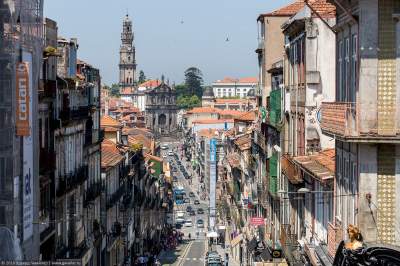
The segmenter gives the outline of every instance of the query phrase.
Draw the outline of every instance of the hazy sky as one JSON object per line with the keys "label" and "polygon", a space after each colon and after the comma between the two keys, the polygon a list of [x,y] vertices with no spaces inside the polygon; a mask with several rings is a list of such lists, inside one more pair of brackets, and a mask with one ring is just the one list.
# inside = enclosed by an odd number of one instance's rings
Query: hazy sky
{"label": "hazy sky", "polygon": [[120,37],[123,18],[128,10],[133,22],[136,51],[137,70],[143,70],[148,78],[160,78],[163,73],[171,81],[179,83],[183,81],[185,69],[191,66],[195,66],[201,69],[206,83],[228,76],[236,77],[257,76],[257,57],[255,51],[257,44],[257,26],[256,19],[259,14],[271,11],[293,1],[285,0],[136,0],[45,0],[45,16],[58,21],[59,35],[67,38],[74,37],[78,38],[79,47],[78,56],[101,70],[103,83],[110,84],[118,81],[118,68]]}

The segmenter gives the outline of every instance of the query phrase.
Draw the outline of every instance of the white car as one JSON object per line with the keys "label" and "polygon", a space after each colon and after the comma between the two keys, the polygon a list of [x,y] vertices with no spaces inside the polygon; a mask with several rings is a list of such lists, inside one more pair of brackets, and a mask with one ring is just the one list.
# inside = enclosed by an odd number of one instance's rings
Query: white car
{"label": "white car", "polygon": [[168,148],[168,146],[166,145],[162,145],[161,148],[163,150],[167,150]]}
{"label": "white car", "polygon": [[168,154],[169,156],[173,156],[175,154],[171,151],[169,151]]}
{"label": "white car", "polygon": [[184,226],[187,227],[192,227],[193,225],[192,221],[188,219],[188,220],[185,221]]}
{"label": "white car", "polygon": [[161,156],[165,159],[167,158],[167,155],[166,156],[165,154]]}

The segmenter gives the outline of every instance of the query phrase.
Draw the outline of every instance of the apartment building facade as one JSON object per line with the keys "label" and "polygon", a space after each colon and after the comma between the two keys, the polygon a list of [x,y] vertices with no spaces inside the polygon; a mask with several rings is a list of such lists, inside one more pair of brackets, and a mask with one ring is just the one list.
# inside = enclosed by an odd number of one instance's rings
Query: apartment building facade
{"label": "apartment building facade", "polygon": [[342,239],[347,239],[346,230],[349,224],[355,224],[360,228],[366,247],[391,245],[398,248],[400,237],[396,226],[400,214],[396,207],[398,203],[398,173],[399,117],[398,55],[398,42],[395,37],[399,34],[399,22],[397,14],[399,3],[395,1],[334,1],[337,7],[336,42],[336,101],[323,103],[321,115],[321,126],[323,133],[334,138],[336,143],[336,172],[334,206],[334,215],[330,225],[329,244],[332,255]]}

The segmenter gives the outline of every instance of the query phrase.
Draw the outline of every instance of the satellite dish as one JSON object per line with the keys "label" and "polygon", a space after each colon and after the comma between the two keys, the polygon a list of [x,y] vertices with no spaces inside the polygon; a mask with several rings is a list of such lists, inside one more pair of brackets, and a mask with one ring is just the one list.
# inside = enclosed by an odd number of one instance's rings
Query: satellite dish
{"label": "satellite dish", "polygon": [[2,226],[0,228],[0,261],[18,261],[22,260],[22,254],[21,249],[19,244],[19,240],[14,238],[14,234],[9,228]]}

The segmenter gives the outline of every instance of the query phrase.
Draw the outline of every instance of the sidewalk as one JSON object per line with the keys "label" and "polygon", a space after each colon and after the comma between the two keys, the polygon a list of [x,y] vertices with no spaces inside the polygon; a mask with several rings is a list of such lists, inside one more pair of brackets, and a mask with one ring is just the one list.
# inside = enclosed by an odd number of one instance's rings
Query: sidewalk
{"label": "sidewalk", "polygon": [[228,251],[229,257],[228,265],[231,266],[240,266],[240,263],[235,261],[234,261],[233,257],[229,248],[228,249],[224,249],[220,246],[222,245],[215,245],[217,246],[213,246],[220,255],[224,262],[225,262],[225,255],[226,251]]}
{"label": "sidewalk", "polygon": [[179,258],[181,258],[188,244],[189,243],[183,243],[179,245],[178,246],[175,250],[170,250],[162,251],[158,257],[161,263],[161,265],[178,265],[179,261]]}

